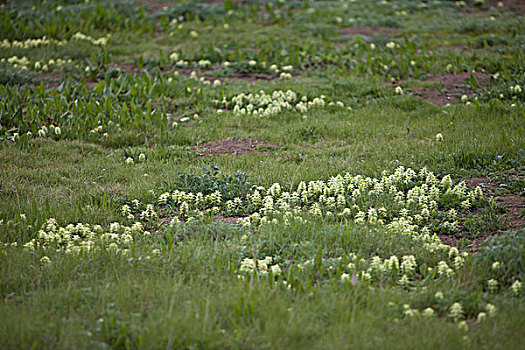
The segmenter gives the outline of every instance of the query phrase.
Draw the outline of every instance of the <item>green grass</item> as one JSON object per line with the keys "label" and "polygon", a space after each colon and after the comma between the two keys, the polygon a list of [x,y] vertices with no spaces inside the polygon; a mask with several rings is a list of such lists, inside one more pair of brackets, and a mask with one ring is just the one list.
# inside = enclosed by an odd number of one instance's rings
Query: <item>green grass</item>
{"label": "green grass", "polygon": [[[462,13],[455,2],[275,1],[218,4],[184,1],[160,10],[155,4],[121,1],[26,1],[4,4],[0,13],[0,42],[46,37],[69,42],[23,48],[1,43],[0,85],[0,348],[253,349],[280,348],[436,349],[523,348],[525,292],[516,293],[516,283],[525,281],[524,228],[508,232],[504,217],[514,213],[490,196],[522,196],[525,155],[525,81],[523,77],[523,15],[485,3],[486,12]],[[291,90],[311,101],[322,96],[325,103],[302,112],[292,108],[268,116],[236,113],[220,101],[261,91]],[[442,107],[415,96],[415,89],[442,90],[442,84],[424,82],[427,77],[474,71],[495,76],[487,87],[459,80],[459,94],[469,94],[469,100]],[[202,155],[200,143],[248,136],[277,145],[246,154]],[[447,173],[455,185],[468,178],[487,177],[495,187],[484,187],[482,199],[468,186],[464,193],[447,192]],[[396,27],[396,33],[357,36],[338,34],[338,27]],[[378,191],[374,186],[402,168],[436,175],[437,183],[425,174],[394,180]],[[95,39],[112,34],[107,45],[96,45],[88,40],[68,40],[78,31]],[[58,59],[71,60],[66,69],[50,65],[47,72],[37,67]],[[375,265],[378,256],[382,265],[394,255],[400,266],[383,270]],[[276,205],[270,210],[253,198],[255,190]],[[459,252],[431,238],[435,232],[458,246]],[[456,301],[462,305],[463,315],[455,320],[449,312]],[[202,83],[201,77],[228,79],[220,85]],[[12,56],[26,57],[31,64],[14,66]],[[268,220],[265,225],[246,219],[255,213]],[[428,190],[434,183],[438,192],[434,208]],[[292,78],[280,78],[280,73],[290,64]],[[326,188],[317,192],[310,182],[321,180]],[[414,268],[403,267],[408,255],[415,259]],[[205,197],[217,191],[223,196],[221,202]],[[363,178],[329,179],[346,173]],[[465,50],[451,50],[443,45],[466,45]],[[209,60],[210,68],[202,70],[198,61]],[[245,80],[251,74],[272,79]],[[174,51],[184,63],[169,60]],[[342,193],[331,185],[343,181]],[[231,217],[243,217],[244,223],[233,223]],[[430,206],[428,220],[420,215]],[[302,182],[311,189],[301,193]],[[434,316],[423,315],[431,307]],[[385,47],[394,41],[399,47]]]}

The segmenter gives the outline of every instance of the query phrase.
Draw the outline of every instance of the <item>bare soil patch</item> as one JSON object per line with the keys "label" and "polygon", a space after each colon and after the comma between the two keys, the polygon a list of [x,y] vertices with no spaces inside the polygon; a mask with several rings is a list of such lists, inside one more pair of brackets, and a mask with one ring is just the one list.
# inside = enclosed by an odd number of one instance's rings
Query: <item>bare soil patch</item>
{"label": "bare soil patch", "polygon": [[372,36],[380,34],[384,35],[387,34],[391,35],[397,33],[399,29],[387,27],[348,27],[344,28],[339,28],[339,35],[357,35]]}
{"label": "bare soil patch", "polygon": [[56,89],[62,83],[64,78],[66,74],[62,72],[58,72],[56,73],[48,73],[40,74],[37,76],[39,77],[34,79],[34,86],[40,85],[40,83],[42,83],[46,89]]}
{"label": "bare soil patch", "polygon": [[464,94],[471,98],[475,95],[475,91],[469,88],[467,82],[471,74],[475,76],[480,87],[481,86],[486,86],[490,84],[490,75],[481,73],[476,73],[462,72],[462,73],[442,75],[442,76],[431,77],[424,80],[426,82],[441,82],[443,85],[443,89],[439,91],[434,89],[424,88],[413,89],[414,95],[433,103],[440,105],[445,105],[449,103],[453,103],[457,101],[459,96]]}
{"label": "bare soil patch", "polygon": [[[525,1],[521,0],[488,0],[486,3],[487,7],[479,7],[475,6],[475,1],[469,1],[469,7],[459,9],[459,12],[470,14],[475,14],[482,13],[490,11],[494,11],[498,9],[506,10],[520,14],[525,14]],[[503,8],[499,8],[498,5],[499,2],[503,3]]]}
{"label": "bare soil patch", "polygon": [[466,182],[472,187],[479,186],[483,188],[485,193],[491,195],[495,195],[497,202],[503,206],[506,211],[504,220],[509,230],[519,230],[525,228],[525,219],[522,215],[525,209],[525,197],[518,194],[507,193],[503,194],[493,193],[498,190],[506,189],[507,185],[503,183],[500,184],[491,182],[489,178],[483,178],[475,177],[466,179]]}
{"label": "bare soil patch", "polygon": [[[465,246],[464,246],[463,250],[471,252],[479,252],[483,243],[488,238],[492,236],[492,234],[487,234],[471,238],[469,238],[469,243]],[[458,237],[443,235],[437,235],[443,243],[447,245],[457,247],[459,242],[462,237]]]}
{"label": "bare soil patch", "polygon": [[237,216],[231,217],[227,217],[220,215],[216,217],[217,221],[222,222],[228,224],[237,224],[237,223],[239,219],[243,219],[246,217]]}
{"label": "bare soil patch", "polygon": [[444,45],[440,47],[452,50],[466,50],[471,49],[474,47],[467,45]]}
{"label": "bare soil patch", "polygon": [[167,2],[162,0],[140,0],[140,5],[144,7],[148,12],[154,14],[161,10],[165,7],[168,7],[173,5],[177,2],[171,1]]}
{"label": "bare soil patch", "polygon": [[173,70],[180,74],[187,75],[191,75],[193,71],[200,80],[201,77],[205,80],[212,82],[216,80],[223,82],[227,80],[233,80],[251,82],[255,82],[259,80],[274,80],[279,78],[272,75],[261,73],[238,73],[231,76],[217,76],[212,74],[221,71],[217,68],[211,69],[200,69],[182,68],[178,68]]}
{"label": "bare soil patch", "polygon": [[[222,5],[224,4],[224,0],[216,0],[211,2],[212,5]],[[237,3],[240,4],[245,2],[247,0],[232,0],[233,3]]]}
{"label": "bare soil patch", "polygon": [[200,151],[200,155],[212,155],[231,154],[238,155],[256,152],[263,152],[268,149],[280,148],[278,146],[264,141],[261,141],[253,137],[249,137],[241,139],[234,138],[229,140],[211,141],[197,146],[196,149]]}
{"label": "bare soil patch", "polygon": [[[525,209],[525,197],[517,194],[502,194],[498,195],[493,192],[507,188],[507,185],[493,182],[487,177],[475,177],[464,179],[470,187],[475,187],[479,186],[483,188],[485,195],[495,195],[497,202],[505,208],[505,213],[501,218],[501,224],[505,225],[505,230],[522,230],[525,226],[525,219],[522,214]],[[502,232],[488,232],[477,237],[469,238],[469,243],[465,248],[470,251],[479,251],[483,242],[489,237],[502,234]],[[443,243],[457,247],[459,240],[463,238],[443,235],[439,235],[439,237]]]}

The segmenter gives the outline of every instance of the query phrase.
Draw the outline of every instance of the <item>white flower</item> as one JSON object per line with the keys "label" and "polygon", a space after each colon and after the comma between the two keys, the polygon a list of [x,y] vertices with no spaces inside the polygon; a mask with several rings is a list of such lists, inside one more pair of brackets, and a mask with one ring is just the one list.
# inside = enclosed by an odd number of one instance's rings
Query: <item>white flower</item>
{"label": "white flower", "polygon": [[468,331],[468,323],[467,325],[466,321],[462,321],[458,323],[458,328],[463,331]]}
{"label": "white flower", "polygon": [[492,293],[496,292],[498,288],[498,281],[494,279],[491,279],[487,281],[488,291]]}
{"label": "white flower", "polygon": [[477,317],[477,321],[478,323],[482,323],[486,318],[486,316],[487,316],[485,312],[480,312]]}
{"label": "white flower", "polygon": [[126,164],[130,164],[130,165],[134,164],[134,162],[133,158],[129,157],[126,159]]}
{"label": "white flower", "polygon": [[519,296],[521,293],[522,287],[522,283],[520,281],[516,280],[511,286],[510,288],[514,295]]}
{"label": "white flower", "polygon": [[272,265],[270,269],[273,275],[276,276],[280,275],[282,271],[279,265],[277,264],[273,265]]}
{"label": "white flower", "polygon": [[449,312],[449,317],[453,318],[456,321],[458,321],[462,319],[463,317],[463,309],[461,304],[457,302],[456,302],[450,307]]}
{"label": "white flower", "polygon": [[139,161],[143,162],[143,160],[144,162],[146,158],[144,153],[140,153],[139,157]]}
{"label": "white flower", "polygon": [[177,52],[173,52],[175,53],[172,53],[169,57],[171,61],[175,62],[179,60],[179,54]]}
{"label": "white flower", "polygon": [[254,60],[250,60],[248,63],[248,65],[253,67],[254,66],[258,63]]}
{"label": "white flower", "polygon": [[385,46],[390,49],[394,49],[396,45],[396,43],[394,42],[388,42]]}
{"label": "white flower", "polygon": [[395,93],[400,95],[404,94],[404,92],[401,86],[397,86],[394,91],[395,91]]}
{"label": "white flower", "polygon": [[443,135],[440,133],[436,134],[435,137],[436,141],[441,142],[443,141]]}
{"label": "white flower", "polygon": [[432,308],[428,307],[429,308],[424,309],[422,313],[423,316],[428,317],[433,317],[435,314],[434,310]]}

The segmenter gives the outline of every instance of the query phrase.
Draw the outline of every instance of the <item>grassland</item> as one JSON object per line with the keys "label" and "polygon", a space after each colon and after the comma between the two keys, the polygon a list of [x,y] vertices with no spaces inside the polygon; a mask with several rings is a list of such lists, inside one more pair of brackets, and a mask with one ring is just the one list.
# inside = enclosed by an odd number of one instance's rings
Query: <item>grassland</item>
{"label": "grassland", "polygon": [[525,304],[522,284],[525,279],[525,10],[520,1],[224,1],[46,1],[7,2],[0,7],[0,349],[69,349],[73,348],[180,349],[301,349],[516,349],[525,348]]}

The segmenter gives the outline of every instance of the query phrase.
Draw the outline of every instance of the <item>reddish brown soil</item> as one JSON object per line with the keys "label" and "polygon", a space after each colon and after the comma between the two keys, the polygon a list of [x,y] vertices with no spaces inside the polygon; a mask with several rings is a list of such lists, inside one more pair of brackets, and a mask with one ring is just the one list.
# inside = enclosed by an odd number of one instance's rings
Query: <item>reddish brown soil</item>
{"label": "reddish brown soil", "polygon": [[477,73],[461,72],[463,73],[449,74],[441,76],[432,77],[424,80],[426,82],[441,82],[446,90],[443,92],[427,88],[422,88],[414,89],[413,93],[421,98],[439,105],[445,105],[448,103],[453,103],[457,101],[460,96],[464,94],[470,97],[474,96],[475,92],[467,87],[458,85],[468,85],[467,81],[472,73],[475,76],[478,82],[479,86],[486,86],[490,84],[490,75],[481,73]]}
{"label": "reddish brown soil", "polygon": [[209,75],[219,71],[219,68],[209,69],[201,69],[181,68],[173,69],[180,74],[186,75],[190,75],[194,71],[199,79],[202,77],[206,80],[212,82],[216,80],[223,82],[227,80],[235,80],[240,81],[255,82],[259,80],[274,80],[278,78],[278,77],[267,74],[259,73],[238,73],[232,76],[225,77],[219,76]]}
{"label": "reddish brown soil", "polygon": [[471,187],[481,186],[486,194],[493,195],[496,197],[498,203],[502,205],[506,210],[504,220],[508,229],[513,230],[519,230],[525,228],[525,219],[522,215],[525,209],[525,197],[517,194],[501,194],[495,193],[495,191],[507,188],[507,184],[500,184],[492,182],[487,178],[469,178],[465,180]]}
{"label": "reddish brown soil", "polygon": [[[224,0],[216,0],[212,2],[211,3],[211,4],[216,5],[222,5],[224,4]],[[245,0],[232,0],[233,3],[240,3],[238,4],[245,2],[245,1],[248,2]]]}
{"label": "reddish brown soil", "polygon": [[[505,227],[506,230],[522,230],[525,226],[525,218],[521,215],[525,209],[525,197],[515,194],[502,194],[500,195],[496,195],[497,202],[505,208],[505,214],[501,217],[501,222]],[[503,189],[508,186],[505,184],[500,184],[493,182],[488,178],[473,177],[473,178],[464,179],[470,187],[475,187],[479,186],[483,188],[485,195],[492,195],[495,191]],[[482,243],[489,237],[493,235],[501,235],[503,232],[487,232],[487,233],[477,237],[469,239],[469,243],[465,248],[470,251],[479,251]],[[457,246],[458,242],[461,238],[443,235],[439,235],[439,237],[443,243],[454,246]]]}
{"label": "reddish brown soil", "polygon": [[[473,252],[478,252],[481,248],[483,242],[493,234],[485,234],[487,235],[482,235],[477,237],[471,238],[469,238],[469,243],[465,246],[464,246],[463,250]],[[451,236],[443,235],[438,235],[438,236],[443,243],[452,246],[458,246],[458,243],[461,238]]]}
{"label": "reddish brown soil", "polygon": [[177,2],[173,1],[168,2],[161,0],[140,0],[140,5],[144,7],[147,11],[148,12],[154,14],[159,11],[163,9],[164,7],[168,7],[173,5]]}
{"label": "reddish brown soil", "polygon": [[278,148],[278,146],[267,142],[258,140],[252,136],[247,138],[239,139],[234,138],[229,140],[213,141],[202,144],[196,147],[200,152],[201,155],[209,155],[232,154],[239,155],[243,154],[257,152],[255,151],[263,152],[265,148]]}
{"label": "reddish brown soil", "polygon": [[221,215],[220,215],[216,217],[217,221],[223,222],[227,224],[237,224],[237,223],[239,219],[243,219],[245,217],[225,217]]}
{"label": "reddish brown soil", "polygon": [[502,2],[504,6],[502,10],[505,10],[521,14],[525,14],[525,1],[521,0],[486,0],[486,6],[482,8],[474,6],[475,1],[469,1],[469,7],[459,9],[459,12],[470,14],[484,13],[485,12],[499,10],[498,2]]}
{"label": "reddish brown soil", "polygon": [[399,30],[395,28],[383,27],[349,27],[345,28],[339,28],[339,35],[358,35],[371,36],[381,34],[396,34]]}
{"label": "reddish brown soil", "polygon": [[134,65],[136,64],[130,63],[123,63],[119,64],[113,64],[109,67],[108,71],[115,70],[120,70],[126,73],[135,74],[141,74],[144,69],[139,68]]}
{"label": "reddish brown soil", "polygon": [[506,211],[505,215],[506,217],[506,222],[508,229],[515,230],[522,230],[525,226],[525,219],[522,215],[525,209],[525,197],[519,195],[513,194],[508,194],[506,195],[501,195],[497,197],[498,203],[505,207]]}
{"label": "reddish brown soil", "polygon": [[452,50],[465,50],[473,48],[471,47],[473,46],[463,45],[444,45],[440,47],[442,48],[446,48]]}
{"label": "reddish brown soil", "polygon": [[41,84],[42,82],[46,89],[55,89],[62,83],[65,76],[65,73],[59,72],[61,73],[47,73],[39,74],[38,76],[38,80],[36,79],[35,78],[33,86],[37,86]]}

